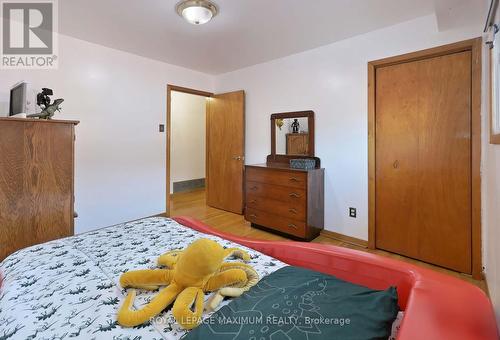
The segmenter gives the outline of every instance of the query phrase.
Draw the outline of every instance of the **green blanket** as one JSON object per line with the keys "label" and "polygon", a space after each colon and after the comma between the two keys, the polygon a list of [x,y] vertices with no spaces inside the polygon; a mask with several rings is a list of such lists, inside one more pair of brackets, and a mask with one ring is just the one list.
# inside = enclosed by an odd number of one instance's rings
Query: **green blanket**
{"label": "green blanket", "polygon": [[331,276],[301,268],[290,266],[281,269],[264,278],[248,292],[220,309],[198,327],[187,334],[184,339],[250,339],[254,340],[265,339],[279,340],[284,339],[302,339],[306,340],[321,339],[357,339],[388,339],[391,331],[391,325],[399,312],[396,288],[392,287],[384,291],[378,291],[344,281]]}

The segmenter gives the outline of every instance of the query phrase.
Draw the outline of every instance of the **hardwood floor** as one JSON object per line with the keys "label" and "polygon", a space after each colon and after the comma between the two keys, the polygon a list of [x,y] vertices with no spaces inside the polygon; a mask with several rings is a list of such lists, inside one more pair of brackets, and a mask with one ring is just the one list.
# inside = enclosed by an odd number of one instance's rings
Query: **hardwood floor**
{"label": "hardwood floor", "polygon": [[[170,216],[189,216],[200,220],[208,225],[225,232],[256,239],[273,240],[287,240],[287,238],[257,229],[251,227],[249,222],[245,221],[243,216],[210,207],[206,205],[205,190],[198,190],[189,192],[172,194],[171,199]],[[321,235],[312,241],[317,243],[328,244],[364,251],[400,260],[447,274],[451,275],[471,283],[479,287],[487,293],[487,288],[484,281],[475,280],[469,275],[463,274],[399,255],[380,250],[373,250],[353,244],[337,240]]]}

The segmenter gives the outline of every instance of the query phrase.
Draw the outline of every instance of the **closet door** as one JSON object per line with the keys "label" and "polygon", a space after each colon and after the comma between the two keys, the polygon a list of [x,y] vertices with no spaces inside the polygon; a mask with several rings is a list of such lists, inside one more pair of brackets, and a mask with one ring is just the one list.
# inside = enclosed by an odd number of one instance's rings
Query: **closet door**
{"label": "closet door", "polygon": [[471,190],[471,51],[466,51],[442,56],[378,68],[376,72],[376,136],[375,140],[376,184],[375,198],[376,202],[376,247],[466,273],[471,273],[471,231],[472,225]]}

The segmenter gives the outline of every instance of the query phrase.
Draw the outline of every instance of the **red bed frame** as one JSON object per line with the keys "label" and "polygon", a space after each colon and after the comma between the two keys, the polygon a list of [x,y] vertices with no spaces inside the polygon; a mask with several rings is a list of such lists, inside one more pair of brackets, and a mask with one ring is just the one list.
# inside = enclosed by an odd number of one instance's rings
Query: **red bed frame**
{"label": "red bed frame", "polygon": [[181,216],[172,218],[181,224],[201,232],[218,236],[256,250],[280,260],[288,264],[307,268],[375,289],[385,289],[392,285],[397,287],[400,308],[406,312],[398,334],[398,340],[445,340],[476,339],[481,340],[500,339],[491,302],[481,289],[462,280],[444,274],[392,259],[364,252],[328,245],[288,241],[265,241],[249,239],[218,231],[193,218]]}

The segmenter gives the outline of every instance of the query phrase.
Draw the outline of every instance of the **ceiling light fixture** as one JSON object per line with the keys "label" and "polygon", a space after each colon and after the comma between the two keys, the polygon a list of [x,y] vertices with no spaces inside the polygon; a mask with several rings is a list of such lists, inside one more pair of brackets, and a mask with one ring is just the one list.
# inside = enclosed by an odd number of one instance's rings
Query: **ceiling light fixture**
{"label": "ceiling light fixture", "polygon": [[197,25],[205,24],[218,14],[218,9],[216,5],[210,1],[206,0],[184,0],[176,5],[176,9],[177,13],[187,21],[192,24]]}

